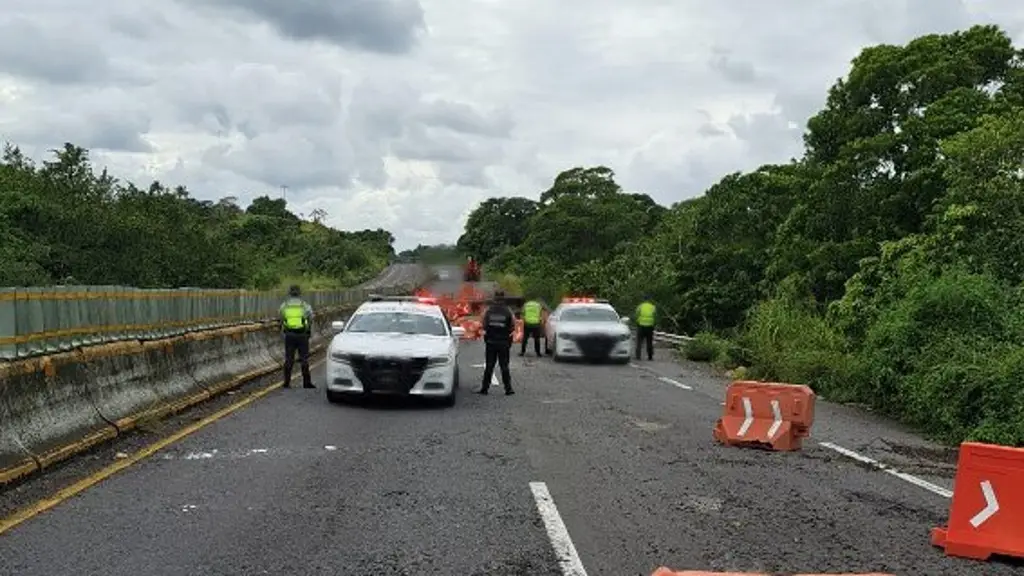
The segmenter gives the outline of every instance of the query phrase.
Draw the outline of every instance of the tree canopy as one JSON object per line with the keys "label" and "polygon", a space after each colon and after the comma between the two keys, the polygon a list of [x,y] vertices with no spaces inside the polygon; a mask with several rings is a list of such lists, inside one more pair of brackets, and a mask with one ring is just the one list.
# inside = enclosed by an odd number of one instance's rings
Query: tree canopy
{"label": "tree canopy", "polygon": [[758,376],[810,385],[831,399],[869,404],[952,442],[969,438],[1024,445],[1024,305],[1024,57],[1003,30],[991,25],[917,38],[905,45],[868,46],[853,60],[848,74],[833,84],[823,109],[808,120],[801,159],[725,176],[702,195],[665,209],[645,195],[623,192],[609,167],[576,167],[561,173],[536,202],[523,198],[491,198],[472,212],[458,246],[484,259],[489,272],[511,276],[528,291],[553,300],[567,293],[591,293],[631,311],[645,292],[659,303],[662,330],[698,335],[686,354],[730,366],[743,365]]}
{"label": "tree canopy", "polygon": [[[295,282],[312,289],[349,286],[373,277],[394,257],[393,236],[385,230],[343,232],[303,218],[289,211],[285,200],[259,196],[244,210],[229,196],[217,202],[196,200],[184,187],[169,188],[156,181],[144,188],[117,180],[106,171],[95,172],[86,150],[68,143],[48,160],[36,166],[16,146],[6,145],[0,163],[0,286],[42,286],[56,284],[128,285],[142,288],[183,287],[268,289]],[[320,220],[325,213],[318,211],[313,220]]]}

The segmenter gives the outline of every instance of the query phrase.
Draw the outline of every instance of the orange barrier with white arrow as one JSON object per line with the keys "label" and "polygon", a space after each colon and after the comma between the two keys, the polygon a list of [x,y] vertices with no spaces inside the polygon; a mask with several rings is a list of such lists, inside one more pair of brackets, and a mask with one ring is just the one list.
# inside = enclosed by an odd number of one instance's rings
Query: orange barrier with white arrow
{"label": "orange barrier with white arrow", "polygon": [[802,449],[802,440],[809,435],[814,419],[816,394],[807,386],[749,381],[736,381],[728,386],[723,416],[715,423],[714,436],[717,441],[731,446],[760,447],[778,451],[793,451]]}
{"label": "orange barrier with white arrow", "polygon": [[968,442],[961,444],[948,526],[934,529],[931,535],[932,544],[944,548],[946,555],[987,561],[992,555],[999,555],[1024,558],[1024,463],[1024,449],[987,444]]}

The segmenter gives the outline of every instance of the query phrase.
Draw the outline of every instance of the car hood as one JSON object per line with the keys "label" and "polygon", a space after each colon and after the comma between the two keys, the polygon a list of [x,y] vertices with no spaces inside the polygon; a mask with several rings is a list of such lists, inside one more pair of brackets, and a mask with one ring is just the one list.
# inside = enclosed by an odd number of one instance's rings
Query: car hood
{"label": "car hood", "polygon": [[360,333],[342,333],[335,336],[330,347],[332,353],[339,352],[364,355],[393,356],[397,355],[413,357],[447,355],[453,341],[451,337],[445,337],[391,333],[376,334]]}
{"label": "car hood", "polygon": [[623,335],[630,333],[628,327],[618,322],[607,321],[609,322],[558,322],[556,329],[558,333],[570,335],[583,335],[596,333],[600,334]]}

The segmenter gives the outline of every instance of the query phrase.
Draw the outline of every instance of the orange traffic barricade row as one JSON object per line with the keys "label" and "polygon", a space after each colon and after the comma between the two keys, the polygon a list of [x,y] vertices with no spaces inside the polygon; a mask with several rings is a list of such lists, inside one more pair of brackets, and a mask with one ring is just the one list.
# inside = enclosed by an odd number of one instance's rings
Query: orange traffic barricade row
{"label": "orange traffic barricade row", "polygon": [[934,528],[930,537],[933,545],[944,548],[946,555],[987,561],[992,555],[1024,558],[1024,449],[970,442],[960,445],[957,469],[948,525],[943,528]]}
{"label": "orange traffic barricade row", "polygon": [[476,340],[482,337],[482,324],[479,319],[471,318],[463,318],[457,323],[465,330],[465,334],[462,337],[463,340]]}
{"label": "orange traffic barricade row", "polygon": [[816,395],[808,386],[748,381],[734,381],[727,389],[723,416],[715,423],[714,436],[717,441],[729,445],[767,448],[778,451],[793,451],[802,449],[802,440],[809,435],[813,422]]}
{"label": "orange traffic barricade row", "polygon": [[[707,572],[700,570],[685,570],[681,572],[674,572],[666,568],[658,568],[651,576],[772,576],[763,572]],[[891,574],[884,574],[880,572],[873,572],[869,573],[826,574],[795,574],[792,576],[894,576]]]}
{"label": "orange traffic barricade row", "polygon": [[513,343],[520,343],[522,340],[524,332],[524,324],[522,319],[515,319],[515,325],[513,335]]}

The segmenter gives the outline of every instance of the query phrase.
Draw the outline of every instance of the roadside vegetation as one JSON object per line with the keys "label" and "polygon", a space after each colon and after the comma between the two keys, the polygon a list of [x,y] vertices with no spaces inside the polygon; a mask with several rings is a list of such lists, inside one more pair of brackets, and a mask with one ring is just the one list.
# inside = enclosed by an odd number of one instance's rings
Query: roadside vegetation
{"label": "roadside vegetation", "polygon": [[394,256],[392,234],[381,229],[345,233],[320,224],[325,214],[318,210],[304,219],[288,210],[285,200],[259,196],[244,210],[231,196],[216,202],[197,200],[183,187],[168,188],[157,181],[145,188],[119,181],[105,171],[95,172],[84,149],[68,143],[48,160],[36,166],[14,146],[6,145],[0,165],[0,286],[45,286],[57,284],[125,285],[143,288],[185,287],[275,289],[296,282],[308,290],[348,287],[376,276]]}
{"label": "roadside vegetation", "polygon": [[662,208],[644,194],[623,192],[607,167],[577,167],[559,174],[537,202],[524,197],[490,198],[472,213],[457,247],[484,260],[487,269],[552,302],[566,294],[599,295],[630,312],[645,292],[653,296],[661,309],[660,330],[697,336],[684,354],[728,368],[742,366],[750,377],[807,384],[831,400],[861,403],[900,419],[950,443],[970,439],[1024,446],[1024,141],[1024,72],[1021,55],[1005,32],[994,26],[980,26],[954,34],[923,36],[903,46],[882,45],[866,48],[853,60],[850,72],[831,87],[824,108],[807,121],[804,156],[785,164],[763,166],[751,172],[728,174],[699,197]]}

